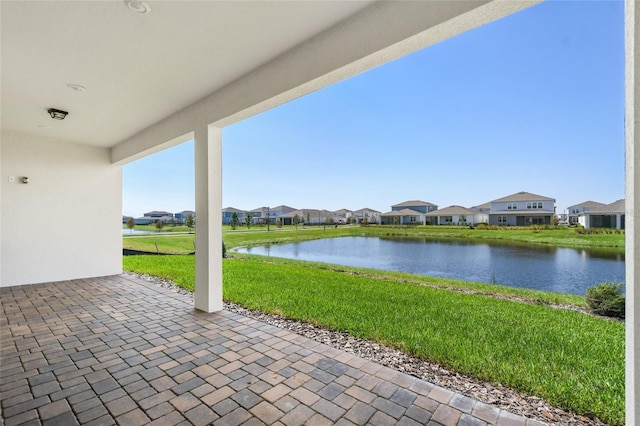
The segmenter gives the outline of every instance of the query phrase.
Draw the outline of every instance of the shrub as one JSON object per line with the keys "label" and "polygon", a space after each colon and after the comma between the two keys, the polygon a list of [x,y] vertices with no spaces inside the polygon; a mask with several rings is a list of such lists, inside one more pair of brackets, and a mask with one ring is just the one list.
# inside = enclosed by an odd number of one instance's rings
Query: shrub
{"label": "shrub", "polygon": [[225,258],[226,258],[226,247],[224,241],[222,243],[222,257]]}
{"label": "shrub", "polygon": [[618,318],[625,318],[625,297],[622,293],[622,288],[623,284],[618,282],[603,282],[587,288],[586,299],[587,304],[593,314]]}

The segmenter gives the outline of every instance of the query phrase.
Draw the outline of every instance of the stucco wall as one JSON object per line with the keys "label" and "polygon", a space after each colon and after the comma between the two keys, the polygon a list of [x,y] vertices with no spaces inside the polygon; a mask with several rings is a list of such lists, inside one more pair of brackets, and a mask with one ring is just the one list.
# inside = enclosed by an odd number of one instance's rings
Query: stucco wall
{"label": "stucco wall", "polygon": [[[112,165],[109,150],[78,145],[11,132],[3,131],[1,135],[1,169],[0,191],[2,195],[0,219],[1,244],[0,271],[0,287],[116,274],[121,272],[121,216],[122,190],[121,167]],[[19,183],[22,176],[29,176],[29,184]],[[9,176],[17,177],[14,183],[9,182]]]}

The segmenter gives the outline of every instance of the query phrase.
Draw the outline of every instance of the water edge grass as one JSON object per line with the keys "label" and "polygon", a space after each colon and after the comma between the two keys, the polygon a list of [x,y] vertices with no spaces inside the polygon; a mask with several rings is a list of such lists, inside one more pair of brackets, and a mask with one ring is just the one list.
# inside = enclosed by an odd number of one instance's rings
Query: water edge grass
{"label": "water edge grass", "polygon": [[[624,424],[624,324],[536,304],[497,299],[476,292],[491,294],[502,286],[438,279],[435,287],[417,285],[405,274],[372,271],[306,262],[244,256],[223,261],[224,298],[249,308],[282,315],[333,329],[347,331],[355,336],[373,340],[398,348],[408,353],[480,379],[503,384],[523,392],[542,397],[552,403],[580,414],[592,414],[612,425]],[[131,256],[124,259],[125,269],[167,278],[191,290],[194,284],[194,256]],[[477,293],[471,295],[439,287],[467,287]],[[584,298],[571,296],[570,303],[584,304]],[[541,298],[544,292],[528,297]],[[515,293],[527,290],[511,289]]]}

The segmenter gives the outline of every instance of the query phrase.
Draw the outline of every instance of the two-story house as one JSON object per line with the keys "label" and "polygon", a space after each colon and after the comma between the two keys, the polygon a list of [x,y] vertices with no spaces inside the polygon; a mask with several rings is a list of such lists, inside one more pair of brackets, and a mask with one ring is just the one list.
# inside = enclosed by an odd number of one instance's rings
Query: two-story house
{"label": "two-story house", "polygon": [[381,212],[373,209],[367,208],[363,208],[352,212],[351,218],[355,218],[357,223],[361,223],[365,222],[365,218],[367,223],[380,223],[380,218]]}
{"label": "two-story house", "polygon": [[411,225],[420,224],[429,224],[429,219],[427,219],[426,214],[430,212],[439,209],[437,205],[427,202],[419,200],[412,200],[399,203],[391,206],[391,211],[381,215],[381,224],[397,224],[402,225],[407,224]]}
{"label": "two-story house", "polygon": [[183,210],[185,211],[178,212],[174,214],[175,219],[180,223],[184,223],[186,219],[190,216],[195,219],[196,215],[195,211],[187,210]]}
{"label": "two-story house", "polygon": [[579,216],[584,213],[588,212],[588,211],[601,208],[606,205],[603,203],[591,201],[585,201],[585,202],[567,207],[568,224],[575,224],[579,223]]}
{"label": "two-story house", "polygon": [[505,197],[490,201],[489,224],[505,226],[529,226],[539,224],[552,224],[556,211],[555,199],[548,197],[534,194],[522,191]]}
{"label": "two-story house", "polygon": [[245,221],[246,214],[247,212],[243,210],[232,207],[227,207],[222,209],[222,223],[225,225],[230,225],[234,212],[238,216],[239,222],[242,223]]}

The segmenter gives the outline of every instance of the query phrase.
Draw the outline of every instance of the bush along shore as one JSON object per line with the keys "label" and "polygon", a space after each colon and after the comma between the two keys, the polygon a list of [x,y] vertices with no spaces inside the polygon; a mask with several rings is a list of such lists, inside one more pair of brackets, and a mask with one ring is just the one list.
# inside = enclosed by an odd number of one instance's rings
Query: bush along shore
{"label": "bush along shore", "polygon": [[[581,313],[588,308],[584,297],[387,272],[280,259],[234,255],[234,259],[223,259],[223,296],[226,301],[250,310],[316,327],[396,351],[405,357],[428,363],[479,383],[490,383],[493,389],[506,389],[532,402],[542,421],[571,424],[545,403],[574,414],[571,423],[624,425],[624,323]],[[124,269],[169,280],[188,290],[194,290],[194,256],[173,256],[131,256],[124,259]],[[228,248],[280,238],[290,239],[295,232],[280,231],[224,235]],[[317,233],[322,231],[306,230],[300,232]],[[569,309],[555,309],[559,305]]]}

